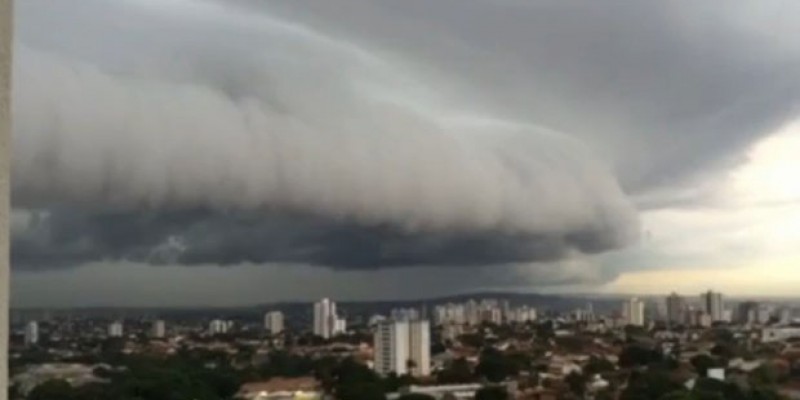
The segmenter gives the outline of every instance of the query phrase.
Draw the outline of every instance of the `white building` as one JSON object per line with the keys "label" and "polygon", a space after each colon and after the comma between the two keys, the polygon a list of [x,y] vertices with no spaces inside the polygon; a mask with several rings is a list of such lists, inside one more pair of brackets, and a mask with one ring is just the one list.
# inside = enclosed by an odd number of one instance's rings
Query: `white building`
{"label": "white building", "polygon": [[465,305],[465,322],[470,325],[475,326],[481,323],[481,308],[479,304],[474,300],[469,300]]}
{"label": "white building", "polygon": [[434,310],[434,322],[439,325],[452,324],[464,324],[466,321],[466,313],[465,306],[461,304],[448,303],[448,304],[436,306]]}
{"label": "white building", "polygon": [[384,375],[394,372],[399,375],[410,373],[419,376],[430,375],[430,329],[429,322],[424,320],[416,321],[387,321],[378,325],[374,338],[374,370],[380,374]]}
{"label": "white building", "polygon": [[518,323],[524,323],[529,322],[536,321],[537,317],[537,311],[535,308],[531,308],[527,306],[521,306],[511,311],[512,318],[511,320]]}
{"label": "white building", "polygon": [[228,333],[232,326],[232,322],[219,319],[215,319],[209,322],[209,333],[212,335],[223,334]]}
{"label": "white building", "polygon": [[374,370],[381,375],[386,375],[392,372],[401,375],[407,373],[407,362],[409,359],[409,346],[410,342],[409,333],[409,322],[405,321],[385,321],[377,326],[374,336]]}
{"label": "white building", "polygon": [[416,320],[420,318],[420,313],[418,309],[412,308],[396,308],[391,310],[391,319],[396,320],[402,320],[409,321]]}
{"label": "white building", "polygon": [[430,375],[430,326],[428,320],[418,320],[416,321],[411,321],[409,325],[409,355],[408,359],[412,362],[412,369],[408,372],[415,376],[426,376]]}
{"label": "white building", "polygon": [[454,341],[461,335],[465,333],[464,326],[463,324],[446,324],[442,326],[441,335],[443,339]]}
{"label": "white building", "polygon": [[334,320],[333,335],[342,334],[346,332],[347,330],[347,321],[343,318],[337,318]]}
{"label": "white building", "polygon": [[151,337],[156,338],[164,338],[166,335],[166,328],[165,321],[161,320],[154,320],[151,326]]}
{"label": "white building", "polygon": [[336,303],[326,298],[325,298],[314,304],[314,318],[313,333],[326,339],[330,338],[335,335],[346,331],[346,321],[338,317],[336,307]]}
{"label": "white building", "polygon": [[623,303],[622,310],[622,316],[625,324],[639,326],[644,326],[645,322],[645,303],[641,300],[635,297]]}
{"label": "white building", "polygon": [[108,336],[111,337],[118,338],[123,336],[123,323],[120,321],[115,321],[108,326]]}
{"label": "white building", "polygon": [[266,331],[273,335],[279,334],[284,331],[284,316],[282,312],[278,311],[270,311],[265,314],[264,319],[264,327]]}
{"label": "white building", "polygon": [[724,308],[723,295],[720,293],[709,290],[709,291],[701,295],[701,298],[704,310],[711,318],[715,322],[724,320]]}
{"label": "white building", "polygon": [[31,321],[26,324],[24,337],[25,345],[30,346],[36,345],[39,341],[39,329],[37,321]]}

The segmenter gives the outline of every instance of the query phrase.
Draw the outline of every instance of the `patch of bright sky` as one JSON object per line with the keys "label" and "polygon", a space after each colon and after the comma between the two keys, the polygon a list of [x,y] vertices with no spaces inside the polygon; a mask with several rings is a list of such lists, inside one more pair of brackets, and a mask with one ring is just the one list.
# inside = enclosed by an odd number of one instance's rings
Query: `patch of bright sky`
{"label": "patch of bright sky", "polygon": [[796,295],[800,286],[800,190],[800,119],[788,125],[754,145],[748,155],[748,162],[732,171],[714,187],[719,204],[709,207],[660,209],[643,213],[642,218],[647,229],[654,234],[641,245],[657,249],[661,253],[680,261],[673,265],[666,263],[657,268],[625,272],[601,290],[610,292],[653,294],[674,291],[691,293],[710,288],[732,294],[751,295],[765,294],[776,295]]}

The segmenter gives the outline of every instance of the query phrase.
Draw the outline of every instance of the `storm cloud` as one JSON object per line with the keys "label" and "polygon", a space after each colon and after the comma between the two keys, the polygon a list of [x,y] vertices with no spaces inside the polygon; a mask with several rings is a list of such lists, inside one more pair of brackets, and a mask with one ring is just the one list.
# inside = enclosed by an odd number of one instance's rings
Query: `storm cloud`
{"label": "storm cloud", "polygon": [[460,267],[520,263],[531,261],[555,261],[569,256],[572,252],[593,253],[619,246],[620,242],[609,242],[608,229],[564,234],[560,236],[553,233],[529,234],[477,231],[452,232],[402,231],[392,224],[369,226],[318,217],[291,215],[282,213],[222,212],[205,209],[149,212],[137,211],[113,212],[81,211],[74,208],[56,208],[45,212],[39,211],[28,215],[24,227],[18,228],[12,240],[12,262],[20,268],[35,269],[55,268],[105,260],[112,261],[121,260],[154,264],[217,265],[238,265],[248,263],[287,263],[320,265],[346,269],[374,269],[386,267],[432,265]]}
{"label": "storm cloud", "polygon": [[[789,21],[769,19],[773,9],[745,10],[733,4],[723,15],[699,2],[679,7],[658,2],[586,2],[580,8],[558,2],[480,1],[365,1],[315,2],[111,1],[91,0],[77,4],[30,2],[20,3],[15,68],[14,203],[25,217],[12,234],[12,258],[16,269],[46,269],[117,260],[186,265],[261,263],[309,264],[349,270],[423,266],[470,267],[559,261],[580,254],[598,254],[636,242],[639,232],[637,207],[656,208],[674,201],[677,189],[739,160],[750,143],[796,114],[800,92],[800,41],[780,40],[797,33]],[[796,6],[786,4],[783,14],[797,15]],[[743,14],[771,21],[770,29]]]}

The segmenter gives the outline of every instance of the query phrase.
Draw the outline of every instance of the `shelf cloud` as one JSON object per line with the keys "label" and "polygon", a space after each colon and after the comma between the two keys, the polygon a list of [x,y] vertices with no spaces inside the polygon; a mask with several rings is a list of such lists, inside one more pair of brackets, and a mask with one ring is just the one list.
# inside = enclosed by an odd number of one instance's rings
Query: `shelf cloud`
{"label": "shelf cloud", "polygon": [[401,2],[342,0],[337,7],[316,2],[112,1],[88,0],[79,4],[21,3],[15,60],[13,189],[16,218],[11,238],[14,268],[39,271],[110,260],[175,265],[303,264],[350,270],[414,267],[476,267],[551,262],[554,268],[577,255],[602,253],[636,243],[639,233],[638,211],[704,201],[682,195],[688,182],[710,176],[739,161],[749,144],[796,114],[800,88],[800,40],[769,40],[771,34],[785,37],[794,25],[774,24],[772,32],[742,22],[745,13],[735,6],[709,26],[703,16],[712,11],[701,3],[680,9],[664,4],[587,3],[580,10],[555,2],[479,1]]}

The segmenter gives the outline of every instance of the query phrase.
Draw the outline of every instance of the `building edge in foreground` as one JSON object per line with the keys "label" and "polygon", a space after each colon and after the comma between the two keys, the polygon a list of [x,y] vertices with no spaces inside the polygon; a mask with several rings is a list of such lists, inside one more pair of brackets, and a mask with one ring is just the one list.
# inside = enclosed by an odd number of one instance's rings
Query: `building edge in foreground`
{"label": "building edge in foreground", "polygon": [[0,359],[0,400],[8,400],[8,352],[9,330],[10,252],[9,233],[10,199],[10,171],[11,111],[10,103],[11,89],[11,63],[13,26],[12,28],[13,16],[12,0],[0,0],[0,223],[2,227],[0,231]]}

